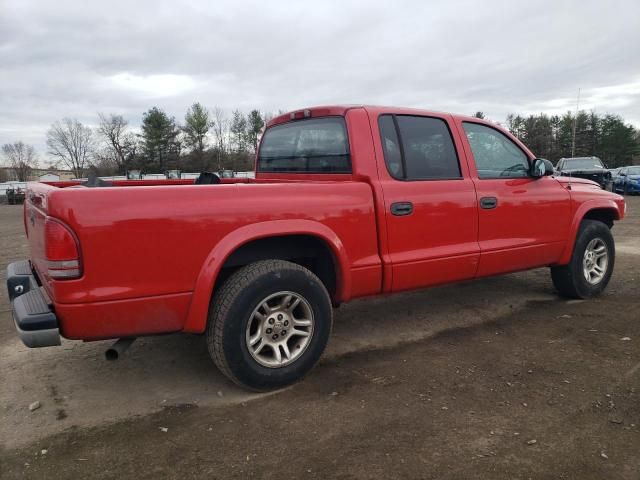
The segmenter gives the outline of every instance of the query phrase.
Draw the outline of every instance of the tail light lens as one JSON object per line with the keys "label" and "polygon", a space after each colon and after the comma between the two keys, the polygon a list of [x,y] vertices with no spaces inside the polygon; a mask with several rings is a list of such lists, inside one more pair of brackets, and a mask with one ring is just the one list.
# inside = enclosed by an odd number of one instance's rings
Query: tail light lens
{"label": "tail light lens", "polygon": [[81,269],[78,243],[75,236],[69,228],[62,223],[51,218],[47,218],[45,222],[45,254],[47,262],[47,269],[49,277],[56,279],[73,279],[81,276]]}

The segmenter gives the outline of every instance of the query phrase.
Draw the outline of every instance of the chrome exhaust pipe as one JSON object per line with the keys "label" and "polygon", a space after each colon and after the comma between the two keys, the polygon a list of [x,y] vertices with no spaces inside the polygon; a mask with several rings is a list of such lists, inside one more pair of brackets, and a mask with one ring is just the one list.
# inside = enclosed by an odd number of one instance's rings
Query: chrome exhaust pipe
{"label": "chrome exhaust pipe", "polygon": [[110,348],[106,350],[105,355],[106,360],[113,361],[117,360],[120,356],[124,354],[136,339],[135,336],[131,338],[121,338],[116,341]]}

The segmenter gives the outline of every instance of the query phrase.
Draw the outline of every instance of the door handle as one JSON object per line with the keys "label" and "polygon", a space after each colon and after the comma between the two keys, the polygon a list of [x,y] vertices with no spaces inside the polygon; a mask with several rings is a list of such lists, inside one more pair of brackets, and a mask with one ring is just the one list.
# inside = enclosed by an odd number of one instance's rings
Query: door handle
{"label": "door handle", "polygon": [[483,209],[493,209],[497,207],[498,201],[496,197],[484,197],[480,199],[480,207]]}
{"label": "door handle", "polygon": [[410,202],[396,202],[391,205],[390,210],[393,215],[397,216],[401,216],[410,215],[413,211],[413,204]]}

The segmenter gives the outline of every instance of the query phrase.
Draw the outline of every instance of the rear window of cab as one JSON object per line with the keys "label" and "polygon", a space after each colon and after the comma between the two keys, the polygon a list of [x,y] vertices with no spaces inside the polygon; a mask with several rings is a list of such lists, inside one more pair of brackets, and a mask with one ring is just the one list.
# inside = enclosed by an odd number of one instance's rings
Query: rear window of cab
{"label": "rear window of cab", "polygon": [[257,172],[292,173],[352,173],[351,163],[346,125],[343,117],[323,117],[294,121],[274,126],[267,129],[261,142],[257,163]]}

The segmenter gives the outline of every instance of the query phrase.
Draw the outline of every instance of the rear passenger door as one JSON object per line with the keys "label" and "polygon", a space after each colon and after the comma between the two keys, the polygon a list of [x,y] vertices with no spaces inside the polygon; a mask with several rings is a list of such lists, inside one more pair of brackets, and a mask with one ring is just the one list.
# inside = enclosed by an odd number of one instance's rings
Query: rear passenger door
{"label": "rear passenger door", "polygon": [[461,161],[459,140],[451,135],[450,117],[383,114],[378,117],[377,127],[380,143],[375,142],[384,160],[385,167],[380,169],[379,176],[383,192],[386,214],[388,253],[392,268],[392,291],[399,291],[471,278],[475,275],[479,257],[477,224],[478,220],[476,193],[465,163]]}

